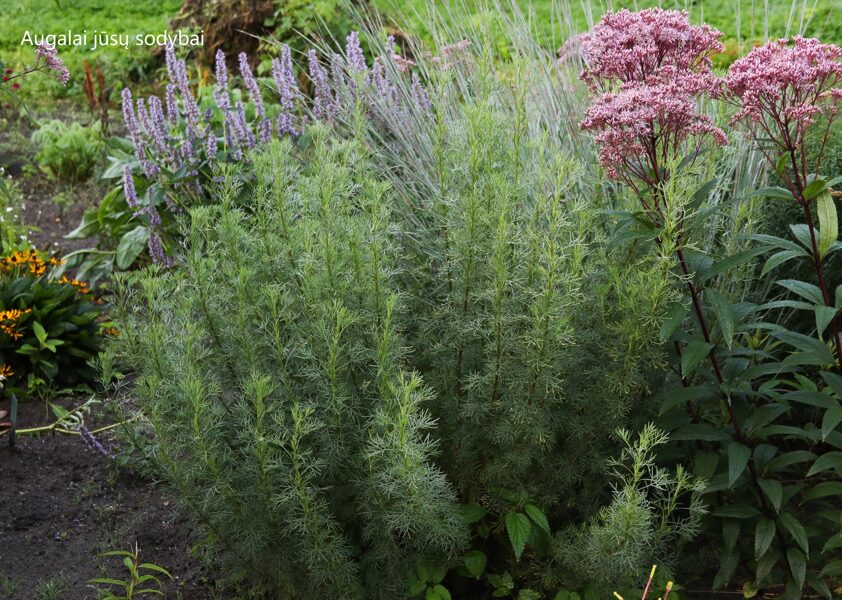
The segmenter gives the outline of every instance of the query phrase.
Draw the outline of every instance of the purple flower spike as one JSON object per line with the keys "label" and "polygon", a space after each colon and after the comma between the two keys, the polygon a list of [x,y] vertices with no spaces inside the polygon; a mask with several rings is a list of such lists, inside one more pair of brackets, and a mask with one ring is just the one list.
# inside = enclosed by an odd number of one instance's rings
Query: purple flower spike
{"label": "purple flower spike", "polygon": [[366,62],[360,44],[359,35],[356,31],[352,31],[346,38],[346,59],[349,67],[353,70],[359,72],[363,72],[367,70]]}
{"label": "purple flower spike", "polygon": [[265,118],[265,111],[258,83],[255,78],[248,63],[248,58],[245,52],[239,53],[239,68],[250,97],[255,106],[257,113],[261,118]]}

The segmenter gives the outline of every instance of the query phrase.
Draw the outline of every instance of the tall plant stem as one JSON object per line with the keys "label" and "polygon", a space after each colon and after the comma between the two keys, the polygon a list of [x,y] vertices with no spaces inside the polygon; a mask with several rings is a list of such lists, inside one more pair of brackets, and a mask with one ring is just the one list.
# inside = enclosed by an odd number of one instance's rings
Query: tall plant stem
{"label": "tall plant stem", "polygon": [[[686,281],[686,285],[692,301],[694,312],[705,342],[711,345],[711,349],[708,355],[709,360],[718,383],[721,385],[724,381],[720,364],[716,355],[716,346],[711,342],[710,329],[705,318],[700,299],[700,294],[692,280],[692,276],[686,260],[681,250],[677,249],[676,254]],[[726,399],[726,405],[730,420],[735,430],[735,435],[738,441],[742,443],[746,441],[729,399]]]}
{"label": "tall plant stem", "polygon": [[[822,296],[825,305],[829,307],[833,307],[827,285],[823,270],[822,261],[818,246],[813,220],[809,208],[809,204],[806,202],[800,202],[804,211],[805,219],[809,229],[812,251],[813,262]],[[842,342],[840,342],[840,336],[838,327],[836,321],[836,316],[830,321],[829,325],[834,341],[836,359],[838,364],[837,368],[842,367]]]}

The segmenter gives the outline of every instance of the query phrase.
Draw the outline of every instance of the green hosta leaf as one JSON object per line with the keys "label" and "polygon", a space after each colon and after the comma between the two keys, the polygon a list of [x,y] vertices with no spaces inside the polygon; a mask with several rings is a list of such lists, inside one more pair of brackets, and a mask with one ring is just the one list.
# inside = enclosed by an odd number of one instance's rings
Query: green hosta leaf
{"label": "green hosta leaf", "polygon": [[125,270],[129,268],[135,261],[140,254],[147,246],[149,238],[149,230],[145,225],[140,225],[123,235],[116,251],[115,264],[118,269]]}
{"label": "green hosta leaf", "polygon": [[817,333],[820,337],[822,335],[826,328],[835,317],[837,312],[836,308],[823,305],[815,305],[814,307]]}
{"label": "green hosta leaf", "polygon": [[549,535],[551,535],[550,526],[546,517],[539,507],[532,504],[527,504],[524,509],[526,513],[532,521],[532,522]]}
{"label": "green hosta leaf", "polygon": [[842,406],[838,405],[827,409],[823,417],[821,426],[822,434],[822,440],[824,441],[827,437],[842,421]]}
{"label": "green hosta leaf", "polygon": [[806,572],[806,558],[803,552],[796,548],[789,548],[786,553],[787,561],[789,564],[793,578],[799,590],[803,588]]}
{"label": "green hosta leaf", "polygon": [[775,536],[776,528],[774,521],[768,519],[764,519],[758,522],[755,533],[755,558],[759,561],[762,556],[767,552]]}
{"label": "green hosta leaf", "polygon": [[730,442],[727,452],[728,456],[728,469],[729,487],[733,487],[734,484],[746,468],[751,455],[751,449],[737,442]]}
{"label": "green hosta leaf", "polygon": [[710,352],[714,345],[699,340],[695,340],[688,343],[683,352],[681,362],[681,369],[683,377],[689,377],[698,365]]}
{"label": "green hosta leaf", "polygon": [[842,451],[831,451],[820,456],[814,463],[806,475],[809,477],[821,472],[832,469],[837,469],[842,468]]}
{"label": "green hosta leaf", "polygon": [[783,491],[780,481],[773,479],[758,479],[758,484],[768,498],[772,503],[776,511],[779,511],[781,506]]}
{"label": "green hosta leaf", "polygon": [[842,498],[842,482],[836,481],[827,481],[818,484],[805,493],[802,500],[802,504],[806,502],[830,496],[837,496]]}
{"label": "green hosta leaf", "polygon": [[479,579],[484,572],[487,561],[487,556],[481,551],[473,550],[466,553],[464,557],[464,563],[466,568],[471,575],[477,579]]}
{"label": "green hosta leaf", "polygon": [[784,512],[779,515],[780,522],[783,527],[793,538],[798,545],[803,549],[804,553],[809,553],[809,546],[807,536],[804,528],[800,521],[792,514]]}
{"label": "green hosta leaf", "polygon": [[505,524],[509,538],[517,560],[521,557],[527,539],[531,530],[531,523],[525,514],[510,512],[504,516]]}
{"label": "green hosta leaf", "polygon": [[735,328],[735,315],[731,304],[724,295],[715,289],[711,288],[706,291],[706,295],[709,302],[719,324],[726,346],[730,349],[732,345]]}
{"label": "green hosta leaf", "polygon": [[824,304],[822,293],[819,287],[812,284],[792,279],[776,281],[776,284],[781,286],[809,301],[814,304],[820,305]]}
{"label": "green hosta leaf", "polygon": [[832,246],[837,241],[838,235],[838,219],[835,204],[829,190],[825,190],[817,197],[817,211],[819,223],[819,237],[818,241],[820,257],[825,257]]}

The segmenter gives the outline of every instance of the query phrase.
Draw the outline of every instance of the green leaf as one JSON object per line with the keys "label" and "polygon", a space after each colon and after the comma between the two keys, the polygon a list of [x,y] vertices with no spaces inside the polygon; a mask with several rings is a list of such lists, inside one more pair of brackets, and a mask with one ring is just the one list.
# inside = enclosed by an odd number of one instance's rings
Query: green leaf
{"label": "green leaf", "polygon": [[734,484],[746,468],[751,455],[751,449],[737,442],[731,442],[728,447],[728,467],[729,487],[733,487]]}
{"label": "green leaf", "polygon": [[830,496],[836,496],[842,498],[842,482],[836,481],[826,481],[818,484],[805,493],[802,500],[802,504],[806,502]]}
{"label": "green leaf", "polygon": [[739,563],[739,547],[728,550],[723,550],[720,554],[720,568],[714,579],[713,587],[718,590],[723,588],[731,581]]}
{"label": "green leaf", "polygon": [[761,278],[780,265],[794,258],[806,256],[806,252],[800,248],[797,250],[783,250],[772,255],[766,262],[761,272]]}
{"label": "green leaf", "polygon": [[34,321],[32,324],[33,331],[39,343],[43,345],[47,338],[47,333],[43,326],[37,321]]}
{"label": "green leaf", "polygon": [[698,340],[694,340],[687,344],[683,352],[681,362],[681,369],[683,377],[689,377],[698,365],[710,352],[714,345]]}
{"label": "green leaf", "polygon": [[527,539],[531,530],[531,524],[529,519],[524,514],[512,512],[508,512],[504,518],[505,524],[509,538],[517,560],[521,557]]}
{"label": "green leaf", "polygon": [[464,563],[466,568],[471,575],[477,579],[479,579],[484,571],[487,561],[487,556],[481,551],[477,550],[473,550],[466,553],[464,557]]}
{"label": "green leaf", "polygon": [[773,479],[766,479],[760,478],[757,483],[772,503],[776,511],[779,511],[781,506],[783,491],[780,481]]}
{"label": "green leaf", "polygon": [[715,510],[714,513],[717,516],[730,518],[745,519],[751,518],[760,515],[760,511],[755,507],[751,505],[743,503],[737,503],[735,504],[726,505]]}
{"label": "green leaf", "polygon": [[814,308],[817,331],[818,336],[821,337],[826,328],[835,317],[837,312],[836,308],[823,305],[815,305]]}
{"label": "green leaf", "polygon": [[532,521],[534,523],[548,535],[551,535],[551,530],[547,518],[540,508],[532,504],[527,504],[524,508],[526,513]]}
{"label": "green leaf", "polygon": [[706,296],[716,317],[723,335],[726,346],[730,349],[732,345],[735,328],[735,318],[732,306],[725,296],[715,289],[711,288],[706,290]]}
{"label": "green leaf", "polygon": [[123,235],[116,251],[115,260],[115,266],[121,270],[126,270],[133,264],[142,251],[146,248],[149,238],[149,230],[145,225],[140,225]]}
{"label": "green leaf", "polygon": [[773,187],[767,187],[761,188],[750,194],[749,198],[758,196],[777,199],[790,200],[795,199],[790,191],[782,187],[775,186]]}
{"label": "green leaf", "polygon": [[465,522],[465,523],[470,525],[479,521],[486,515],[486,510],[483,508],[475,504],[465,504],[459,507],[460,514]]}
{"label": "green leaf", "polygon": [[827,184],[824,180],[816,179],[809,184],[804,188],[803,193],[804,198],[808,200],[812,199],[818,196],[826,190]]}
{"label": "green leaf", "polygon": [[821,290],[815,285],[792,279],[776,281],[776,284],[781,286],[809,301],[813,304],[823,305],[824,302]]}
{"label": "green leaf", "polygon": [[775,536],[776,528],[774,521],[767,519],[762,519],[757,523],[755,534],[755,558],[759,561],[762,556],[767,552]]}
{"label": "green leaf", "polygon": [[796,548],[789,548],[786,552],[787,561],[789,564],[793,578],[799,590],[803,588],[806,572],[806,558],[803,552]]}
{"label": "green leaf", "polygon": [[822,436],[823,442],[827,437],[842,421],[842,406],[838,405],[827,409],[823,417],[821,426]]}
{"label": "green leaf", "polygon": [[448,590],[444,586],[437,584],[431,588],[427,588],[426,595],[426,600],[451,600],[451,596]]}
{"label": "green leaf", "polygon": [[820,574],[821,577],[842,577],[842,560],[835,560],[825,565]]}
{"label": "green leaf", "polygon": [[832,246],[838,240],[838,220],[837,213],[834,201],[829,190],[825,190],[818,196],[817,203],[817,211],[819,223],[819,235],[818,244],[820,257],[825,257]]}
{"label": "green leaf", "polygon": [[814,463],[806,475],[809,477],[821,472],[832,469],[837,469],[842,468],[842,451],[831,451],[820,456]]}
{"label": "green leaf", "polygon": [[789,532],[798,545],[803,549],[804,553],[809,553],[809,546],[807,536],[804,528],[800,521],[792,514],[784,512],[779,515],[779,519],[781,524],[786,531]]}

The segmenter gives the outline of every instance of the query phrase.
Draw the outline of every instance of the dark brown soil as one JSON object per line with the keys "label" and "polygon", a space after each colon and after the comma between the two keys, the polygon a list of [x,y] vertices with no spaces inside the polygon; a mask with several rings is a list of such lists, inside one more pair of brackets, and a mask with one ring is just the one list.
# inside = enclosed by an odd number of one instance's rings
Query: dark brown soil
{"label": "dark brown soil", "polygon": [[[60,600],[80,600],[97,597],[87,581],[96,577],[126,578],[122,559],[97,557],[98,553],[113,550],[128,550],[137,542],[143,561],[157,564],[169,570],[176,579],[166,586],[166,598],[178,598],[178,591],[185,600],[202,600],[212,597],[204,583],[204,570],[197,559],[192,558],[190,548],[200,539],[184,516],[179,514],[160,487],[131,473],[118,471],[113,460],[88,448],[79,436],[57,435],[19,436],[15,449],[8,448],[8,436],[0,436],[0,600],[38,600],[37,587],[50,579],[59,578],[65,591],[56,597]],[[42,425],[50,422],[40,401],[21,404],[19,427]],[[8,402],[0,402],[0,410],[9,410]],[[62,401],[67,407],[72,401]]]}

